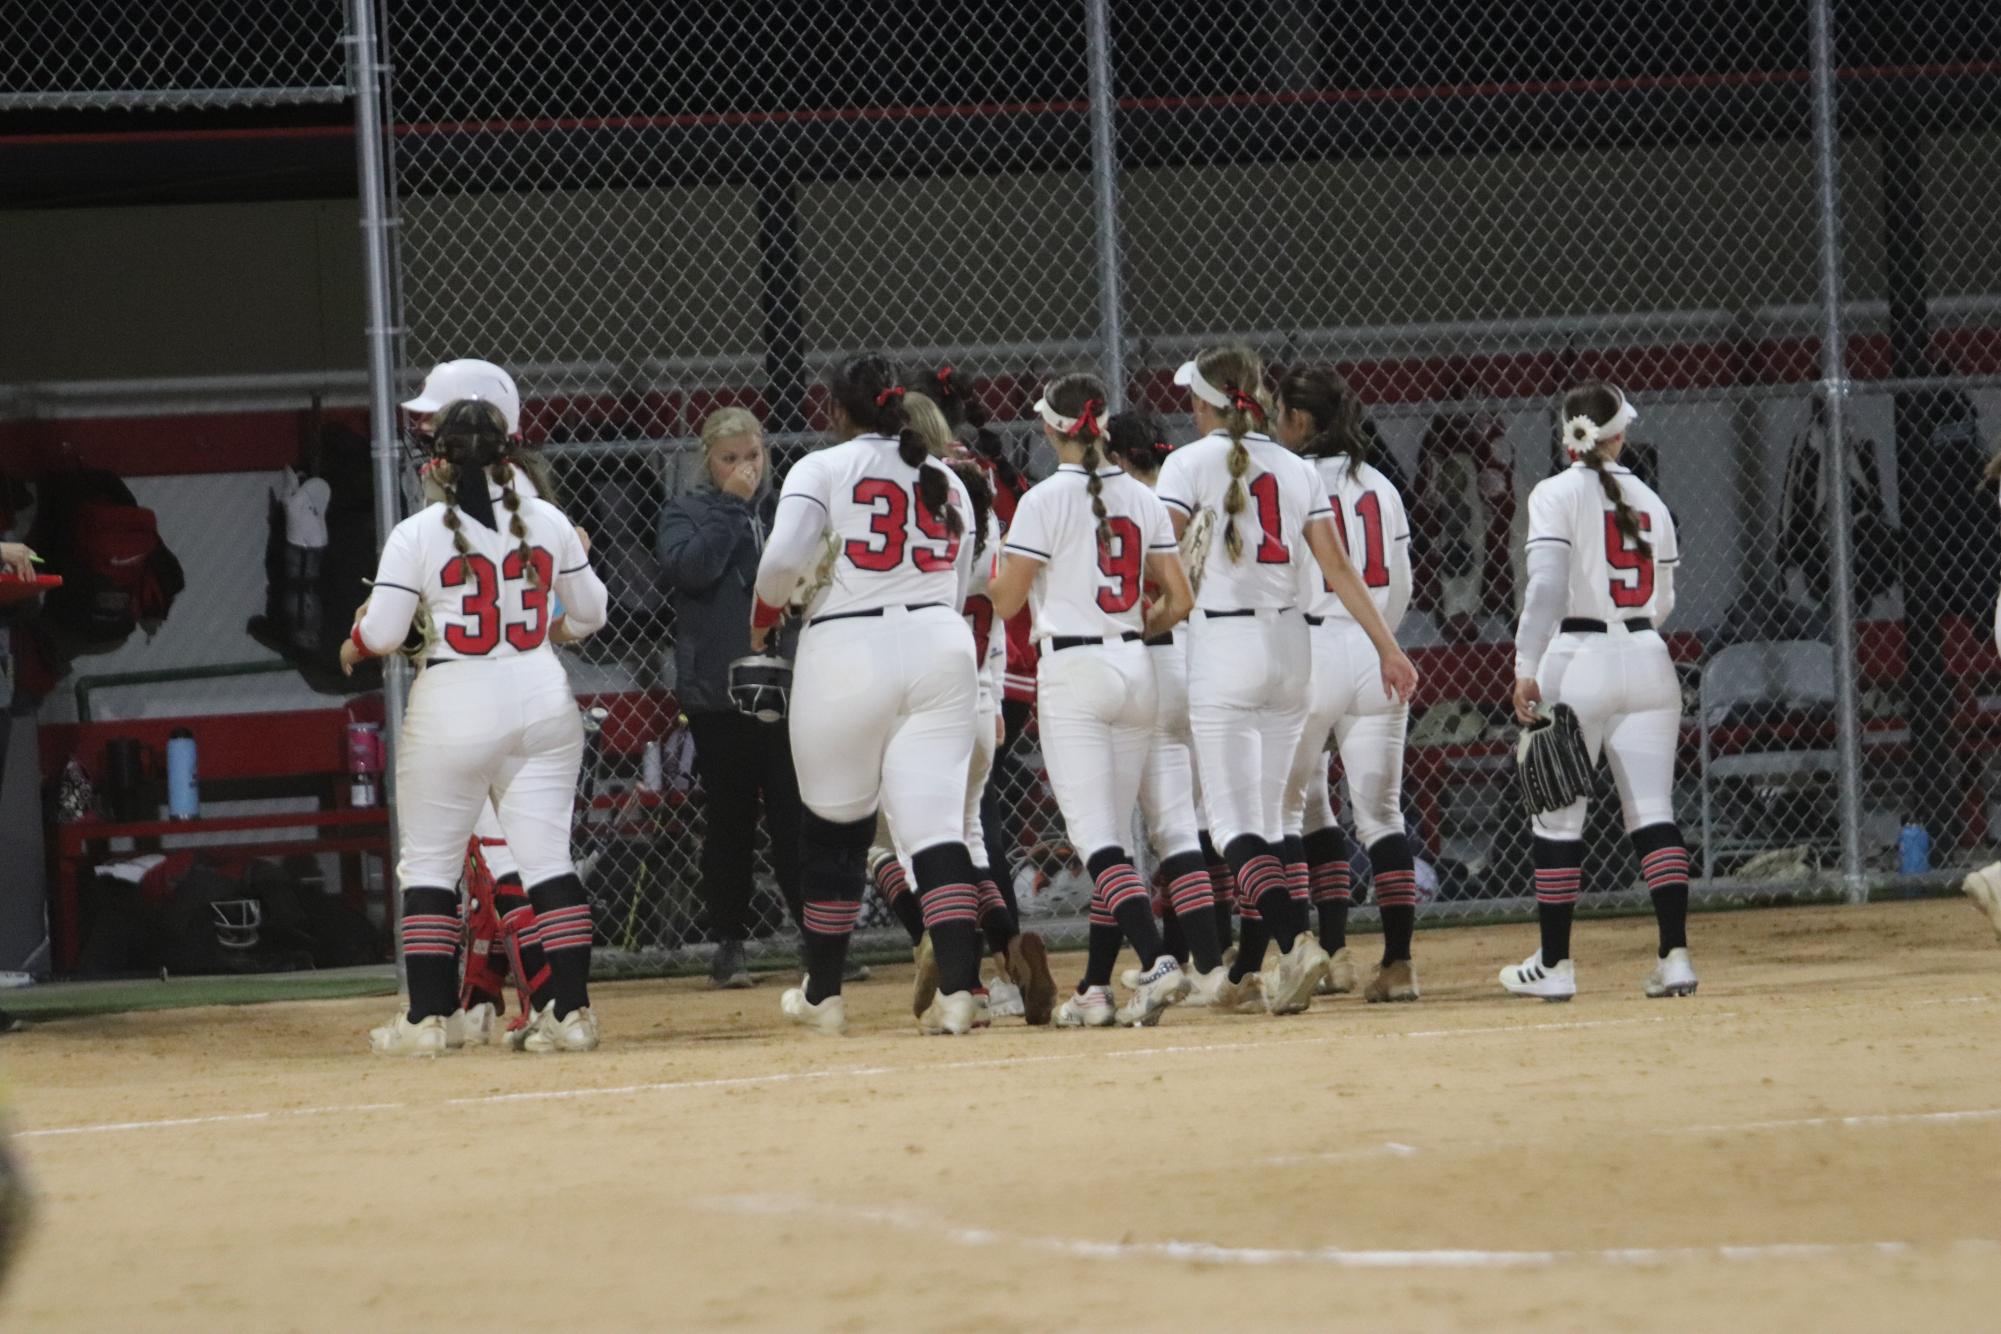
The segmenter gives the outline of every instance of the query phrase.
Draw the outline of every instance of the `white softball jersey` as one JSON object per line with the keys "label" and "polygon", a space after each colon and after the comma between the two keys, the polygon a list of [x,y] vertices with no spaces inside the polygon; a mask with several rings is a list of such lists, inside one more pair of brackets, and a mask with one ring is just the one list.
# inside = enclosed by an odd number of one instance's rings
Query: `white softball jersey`
{"label": "white softball jersey", "polygon": [[[960,610],[970,581],[972,505],[962,482],[943,464],[927,457],[916,468],[902,462],[896,439],[866,434],[798,459],[788,473],[759,570],[758,595],[767,605],[780,606],[789,598],[795,579],[820,561],[829,531],[840,548],[831,580],[806,609],[807,620],[882,609],[937,604]],[[950,503],[961,515],[961,536],[952,535],[941,515],[934,518],[918,500],[919,468],[937,468],[947,480]]]}
{"label": "white softball jersey", "polygon": [[990,510],[987,517],[985,550],[973,561],[963,613],[973,634],[982,699],[998,701],[1002,695],[1006,647],[1004,623],[996,616],[988,594],[992,578],[997,574],[1002,551],[1002,526],[997,516]]}
{"label": "white softball jersey", "polygon": [[1538,546],[1558,545],[1568,553],[1569,584],[1566,616],[1610,623],[1644,619],[1658,625],[1672,607],[1671,574],[1680,557],[1672,516],[1659,496],[1628,469],[1613,463],[1605,466],[1638,518],[1641,530],[1651,547],[1651,555],[1625,540],[1618,529],[1613,508],[1592,468],[1576,463],[1537,485],[1530,495],[1526,545],[1532,555]]}
{"label": "white softball jersey", "polygon": [[1041,563],[1029,592],[1035,638],[1039,644],[1053,637],[1119,638],[1143,630],[1145,561],[1149,554],[1178,550],[1167,511],[1151,490],[1113,465],[1097,472],[1110,538],[1101,546],[1085,468],[1067,463],[1022,496],[1006,538],[1005,552]]}
{"label": "white softball jersey", "polygon": [[[1325,487],[1337,531],[1351,562],[1392,631],[1396,629],[1408,604],[1411,586],[1410,527],[1401,498],[1384,474],[1366,463],[1357,468],[1346,455],[1307,459]],[[1300,565],[1300,605],[1311,616],[1352,621],[1352,615],[1328,586],[1316,562],[1308,557]]]}
{"label": "white softball jersey", "polygon": [[[1228,464],[1232,442],[1220,430],[1169,453],[1155,488],[1159,500],[1191,518],[1205,509],[1215,511],[1217,528],[1207,554],[1196,604],[1203,611],[1288,608],[1299,605],[1299,576],[1294,566],[1302,562],[1317,568],[1303,535],[1311,519],[1332,515],[1326,491],[1312,465],[1262,433],[1253,433],[1244,438],[1251,462],[1242,479],[1247,491],[1245,507],[1232,521],[1223,509],[1231,481]],[[1233,561],[1225,543],[1224,525],[1234,521],[1242,541],[1241,557]]]}

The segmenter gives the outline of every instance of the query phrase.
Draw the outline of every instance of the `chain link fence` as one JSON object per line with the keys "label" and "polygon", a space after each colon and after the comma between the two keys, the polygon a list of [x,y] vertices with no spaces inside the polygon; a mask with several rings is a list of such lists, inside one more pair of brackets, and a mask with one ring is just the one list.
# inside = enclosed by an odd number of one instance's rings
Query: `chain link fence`
{"label": "chain link fence", "polygon": [[[948,367],[987,420],[984,449],[1031,481],[1053,467],[1027,409],[1052,371],[1096,368],[1182,440],[1192,434],[1172,368],[1212,342],[1247,341],[1275,368],[1332,362],[1357,386],[1412,518],[1417,590],[1403,632],[1424,677],[1407,752],[1406,810],[1431,916],[1511,914],[1529,906],[1529,842],[1512,781],[1509,697],[1526,493],[1556,466],[1556,397],[1594,376],[1622,384],[1643,412],[1627,457],[1675,509],[1685,555],[1669,634],[1687,700],[1675,793],[1707,903],[1748,904],[1924,885],[1923,871],[1983,857],[2001,712],[1989,620],[2001,530],[1980,475],[2001,393],[2001,218],[2001,18],[1972,0],[1897,7],[1808,3],[1516,7],[1092,0],[1026,9],[1002,4],[719,6],[671,19],[640,3],[490,8],[463,0],[400,0],[385,14],[404,373],[464,355],[507,364],[614,596],[612,624],[569,660],[580,695],[607,711],[580,805],[579,836],[610,965],[652,966],[706,940],[698,890],[703,800],[673,675],[674,618],[654,544],[659,512],[704,478],[694,438],[710,411],[746,406],[764,422],[779,466],[826,439],[821,378],[843,353],[887,350],[922,392]],[[1020,701],[995,779],[1001,838],[1027,916],[1068,924],[1088,891],[1042,776],[1032,706]],[[1593,811],[1586,882],[1602,905],[1645,902],[1607,780]],[[761,859],[759,937],[789,950],[791,931]]]}

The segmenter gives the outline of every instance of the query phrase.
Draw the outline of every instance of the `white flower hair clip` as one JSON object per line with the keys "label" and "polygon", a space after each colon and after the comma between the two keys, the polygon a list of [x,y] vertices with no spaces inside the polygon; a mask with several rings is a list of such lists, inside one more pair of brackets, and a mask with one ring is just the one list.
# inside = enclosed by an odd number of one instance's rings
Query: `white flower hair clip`
{"label": "white flower hair clip", "polygon": [[1571,456],[1579,456],[1593,449],[1597,442],[1597,423],[1589,416],[1580,414],[1567,419],[1564,425],[1563,438],[1566,451]]}

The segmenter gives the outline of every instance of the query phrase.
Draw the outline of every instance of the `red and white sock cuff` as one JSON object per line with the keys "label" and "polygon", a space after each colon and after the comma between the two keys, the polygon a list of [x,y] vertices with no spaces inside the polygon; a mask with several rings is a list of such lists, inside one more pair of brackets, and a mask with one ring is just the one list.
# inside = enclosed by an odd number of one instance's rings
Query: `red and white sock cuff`
{"label": "red and white sock cuff", "polygon": [[1192,872],[1179,878],[1170,884],[1167,891],[1167,898],[1177,915],[1196,912],[1213,908],[1215,898],[1211,880],[1207,872]]}
{"label": "red and white sock cuff", "polygon": [[1311,879],[1309,866],[1306,862],[1286,863],[1284,867],[1289,896],[1294,900],[1303,903],[1309,901],[1311,894]]}
{"label": "red and white sock cuff", "polygon": [[898,858],[888,856],[878,865],[874,879],[877,888],[885,900],[892,903],[910,890],[908,877]]}
{"label": "red and white sock cuff", "polygon": [[1136,899],[1144,901],[1148,890],[1131,863],[1120,863],[1109,867],[1095,878],[1094,896],[1101,898],[1105,910],[1114,915],[1126,903]]}
{"label": "red and white sock cuff", "polygon": [[579,904],[553,910],[537,916],[537,925],[544,952],[555,952],[567,949],[588,948],[592,942],[592,912],[589,904]]}
{"label": "red and white sock cuff", "polygon": [[1277,890],[1290,892],[1284,866],[1271,854],[1261,854],[1248,860],[1237,878],[1240,911],[1246,904],[1254,907],[1267,893]]}
{"label": "red and white sock cuff", "polygon": [[456,958],[461,937],[461,921],[456,915],[430,914],[408,914],[403,917],[403,952],[406,957],[435,957]]}
{"label": "red and white sock cuff", "polygon": [[862,905],[858,900],[808,901],[803,905],[802,918],[805,930],[825,936],[842,936],[851,934],[857,923]]}
{"label": "red and white sock cuff", "polygon": [[983,919],[993,912],[1007,913],[1006,901],[994,879],[988,877],[979,879],[976,886],[977,910],[979,917]]}
{"label": "red and white sock cuff", "polygon": [[978,916],[978,893],[974,885],[962,883],[939,886],[919,894],[923,924],[929,929],[957,921],[976,925]]}
{"label": "red and white sock cuff", "polygon": [[1377,870],[1374,874],[1374,891],[1379,906],[1415,906],[1417,899],[1417,886],[1415,870]]}
{"label": "red and white sock cuff", "polygon": [[1686,885],[1689,877],[1690,861],[1686,848],[1670,847],[1656,850],[1641,858],[1641,873],[1650,891],[1657,891]]}
{"label": "red and white sock cuff", "polygon": [[1317,904],[1331,902],[1352,902],[1351,876],[1349,864],[1344,861],[1318,864],[1310,868],[1309,877],[1311,901]]}
{"label": "red and white sock cuff", "polygon": [[1570,904],[1577,902],[1581,888],[1581,867],[1564,868],[1536,868],[1534,875],[1536,898],[1539,903]]}

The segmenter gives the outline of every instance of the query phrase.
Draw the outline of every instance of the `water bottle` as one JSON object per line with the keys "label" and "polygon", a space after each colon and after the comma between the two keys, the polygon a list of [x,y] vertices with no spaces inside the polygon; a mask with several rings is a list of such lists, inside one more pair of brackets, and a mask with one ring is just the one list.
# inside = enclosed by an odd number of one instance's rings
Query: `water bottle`
{"label": "water bottle", "polygon": [[664,776],[664,765],[661,745],[658,739],[646,741],[642,754],[642,775],[641,786],[643,790],[651,792],[661,792]]}
{"label": "water bottle", "polygon": [[1898,838],[1899,870],[1902,875],[1921,875],[1931,871],[1931,841],[1928,831],[1921,825],[1914,823],[1905,823],[1902,827]]}
{"label": "water bottle", "polygon": [[171,733],[166,746],[168,814],[172,820],[189,820],[199,817],[199,803],[196,742],[191,731],[178,727]]}
{"label": "water bottle", "polygon": [[348,769],[350,776],[350,805],[356,808],[372,808],[378,804],[378,785],[384,762],[380,725],[371,723],[349,722],[346,731]]}

